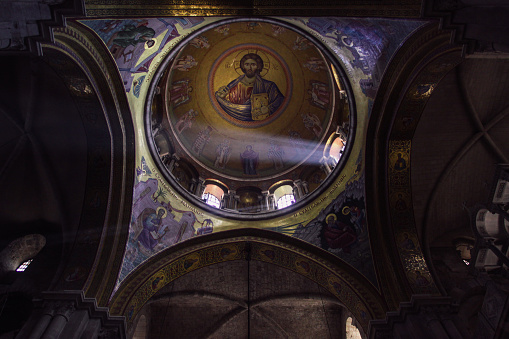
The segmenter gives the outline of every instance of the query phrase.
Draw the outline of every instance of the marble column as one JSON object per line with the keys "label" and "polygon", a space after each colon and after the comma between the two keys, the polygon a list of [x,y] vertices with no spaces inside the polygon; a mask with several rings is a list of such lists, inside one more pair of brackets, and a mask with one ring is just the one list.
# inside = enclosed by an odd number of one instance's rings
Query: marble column
{"label": "marble column", "polygon": [[293,187],[294,197],[296,201],[298,201],[302,199],[305,196],[303,187],[302,182],[300,179],[296,179],[298,180],[293,181]]}
{"label": "marble column", "polygon": [[174,154],[172,154],[167,167],[169,172],[172,173],[175,167],[178,166],[178,162],[180,159],[175,152]]}
{"label": "marble column", "polygon": [[55,313],[55,307],[54,303],[45,303],[43,307],[43,310],[41,315],[37,322],[33,328],[28,339],[37,339],[41,338],[42,335],[50,323]]}
{"label": "marble column", "polygon": [[55,339],[59,338],[61,333],[65,327],[68,322],[71,315],[75,310],[75,306],[73,302],[68,302],[59,306],[54,315],[50,323],[41,338],[44,339]]}
{"label": "marble column", "polygon": [[106,332],[108,338],[122,339],[126,339],[126,326],[124,317],[114,317],[109,315],[107,308],[97,306],[97,301],[93,298],[85,298],[83,291],[63,291],[53,292],[42,292],[42,299],[34,301],[34,310],[31,316],[17,335],[15,339],[93,339],[105,337]]}
{"label": "marble column", "polygon": [[326,157],[322,157],[322,158],[319,162],[321,165],[321,169],[328,175],[332,172],[332,168],[330,166]]}
{"label": "marble column", "polygon": [[262,204],[261,202],[262,210],[264,211],[268,211],[270,210],[269,203],[269,195],[270,195],[269,191],[262,191]]}
{"label": "marble column", "polygon": [[236,205],[235,201],[236,191],[234,190],[229,190],[224,196],[225,204],[225,208],[234,210],[236,209]]}
{"label": "marble column", "polygon": [[196,185],[195,194],[197,197],[201,199],[202,196],[205,189],[205,184],[204,186],[205,180],[202,178],[198,178],[198,181]]}
{"label": "marble column", "polygon": [[308,182],[303,180],[302,183],[303,191],[305,195],[309,194],[309,189]]}

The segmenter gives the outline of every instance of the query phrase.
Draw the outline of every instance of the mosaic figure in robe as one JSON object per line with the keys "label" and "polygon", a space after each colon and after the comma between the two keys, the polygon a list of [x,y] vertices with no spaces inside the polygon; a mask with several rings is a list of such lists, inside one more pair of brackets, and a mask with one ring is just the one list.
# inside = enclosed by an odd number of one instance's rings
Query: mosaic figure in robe
{"label": "mosaic figure in robe", "polygon": [[258,55],[253,53],[248,53],[241,58],[240,67],[244,74],[229,83],[228,85],[220,87],[215,94],[217,101],[223,110],[233,118],[243,121],[257,121],[265,119],[278,110],[285,98],[275,83],[269,80],[263,79],[260,73],[263,69],[264,65],[262,58]]}

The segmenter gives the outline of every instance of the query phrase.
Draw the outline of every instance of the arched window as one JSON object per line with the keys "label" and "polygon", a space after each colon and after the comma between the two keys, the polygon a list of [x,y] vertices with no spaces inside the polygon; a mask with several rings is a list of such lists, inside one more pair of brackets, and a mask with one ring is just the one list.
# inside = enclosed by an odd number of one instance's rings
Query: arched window
{"label": "arched window", "polygon": [[346,321],[345,328],[346,326],[346,338],[349,339],[362,339],[362,337],[358,328],[353,324],[352,323],[352,317],[348,317]]}
{"label": "arched window", "polygon": [[30,259],[30,260],[24,262],[15,270],[18,272],[22,272],[26,270],[26,269],[30,264],[33,260],[34,259]]}
{"label": "arched window", "polygon": [[0,252],[0,274],[6,271],[16,271],[21,272],[25,270],[32,261],[35,256],[39,253],[46,244],[46,238],[40,234],[31,234],[16,239]]}
{"label": "arched window", "polygon": [[329,153],[331,158],[335,160],[336,165],[337,163],[341,157],[344,151],[346,143],[345,142],[341,137],[337,137],[333,142],[331,145]]}
{"label": "arched window", "polygon": [[210,193],[204,193],[202,196],[202,200],[203,198],[204,202],[211,206],[218,208],[220,208],[220,201],[217,197]]}
{"label": "arched window", "polygon": [[216,180],[210,179],[205,180],[205,188],[201,198],[207,204],[216,208],[221,208],[221,201],[224,195],[228,190],[226,186],[222,183]]}
{"label": "arched window", "polygon": [[278,199],[276,204],[278,209],[281,209],[289,206],[296,202],[293,194],[285,194]]}
{"label": "arched window", "polygon": [[336,131],[330,135],[326,144],[324,148],[324,154],[323,152],[324,160],[327,164],[333,170],[338,163],[342,156],[346,146],[346,141],[347,137],[342,127],[338,127]]}
{"label": "arched window", "polygon": [[[276,188],[273,193],[275,202],[276,202],[276,207],[277,209],[281,209],[289,206],[295,203],[295,197],[293,193],[293,187],[290,185],[291,181],[287,181],[282,184],[277,185]],[[272,190],[272,187],[271,189],[268,190]]]}
{"label": "arched window", "polygon": [[145,339],[147,334],[147,320],[145,316],[146,315],[141,315],[136,326],[135,333],[134,331],[133,339]]}

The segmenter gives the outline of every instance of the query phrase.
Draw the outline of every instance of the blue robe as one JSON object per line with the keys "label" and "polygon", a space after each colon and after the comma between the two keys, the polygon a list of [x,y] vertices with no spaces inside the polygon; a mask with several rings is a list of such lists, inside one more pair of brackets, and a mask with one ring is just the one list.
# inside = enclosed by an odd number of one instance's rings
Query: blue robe
{"label": "blue robe", "polygon": [[143,229],[138,237],[138,241],[147,249],[151,250],[157,245],[158,241],[149,233],[153,231],[157,232],[159,225],[161,221],[156,214],[150,214],[143,222]]}
{"label": "blue robe", "polygon": [[[280,107],[283,102],[285,97],[279,90],[277,86],[274,82],[264,79],[258,74],[254,77],[256,77],[251,95],[266,93],[268,97],[268,104],[269,116],[275,112]],[[216,98],[220,106],[227,114],[236,119],[243,121],[253,121],[251,113],[251,102],[250,98],[245,104],[235,104],[223,98],[219,97],[218,92],[216,92]],[[228,84],[226,87],[229,91],[231,89],[244,79],[245,75],[242,75]]]}

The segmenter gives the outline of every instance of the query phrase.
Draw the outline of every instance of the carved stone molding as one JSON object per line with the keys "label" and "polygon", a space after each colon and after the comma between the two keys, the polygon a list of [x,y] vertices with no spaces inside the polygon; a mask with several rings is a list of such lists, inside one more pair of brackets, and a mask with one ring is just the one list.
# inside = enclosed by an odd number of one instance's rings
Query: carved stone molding
{"label": "carved stone molding", "polygon": [[[412,332],[412,338],[428,338],[432,337],[449,338],[453,336],[439,336],[457,331],[449,321],[458,311],[458,305],[454,303],[450,297],[435,297],[414,295],[410,302],[405,302],[401,303],[398,311],[388,312],[384,320],[375,320],[370,322],[369,338],[374,339],[386,339],[398,337],[404,337]],[[415,325],[420,323],[420,327]]]}
{"label": "carved stone molding", "polygon": [[41,298],[33,301],[35,308],[30,318],[15,338],[42,337],[50,336],[53,338],[67,338],[70,333],[77,334],[76,337],[90,337],[123,339],[126,338],[126,325],[124,317],[114,316],[110,316],[108,308],[98,306],[95,298],[89,298],[85,297],[83,291],[57,291],[53,292],[43,292]]}

